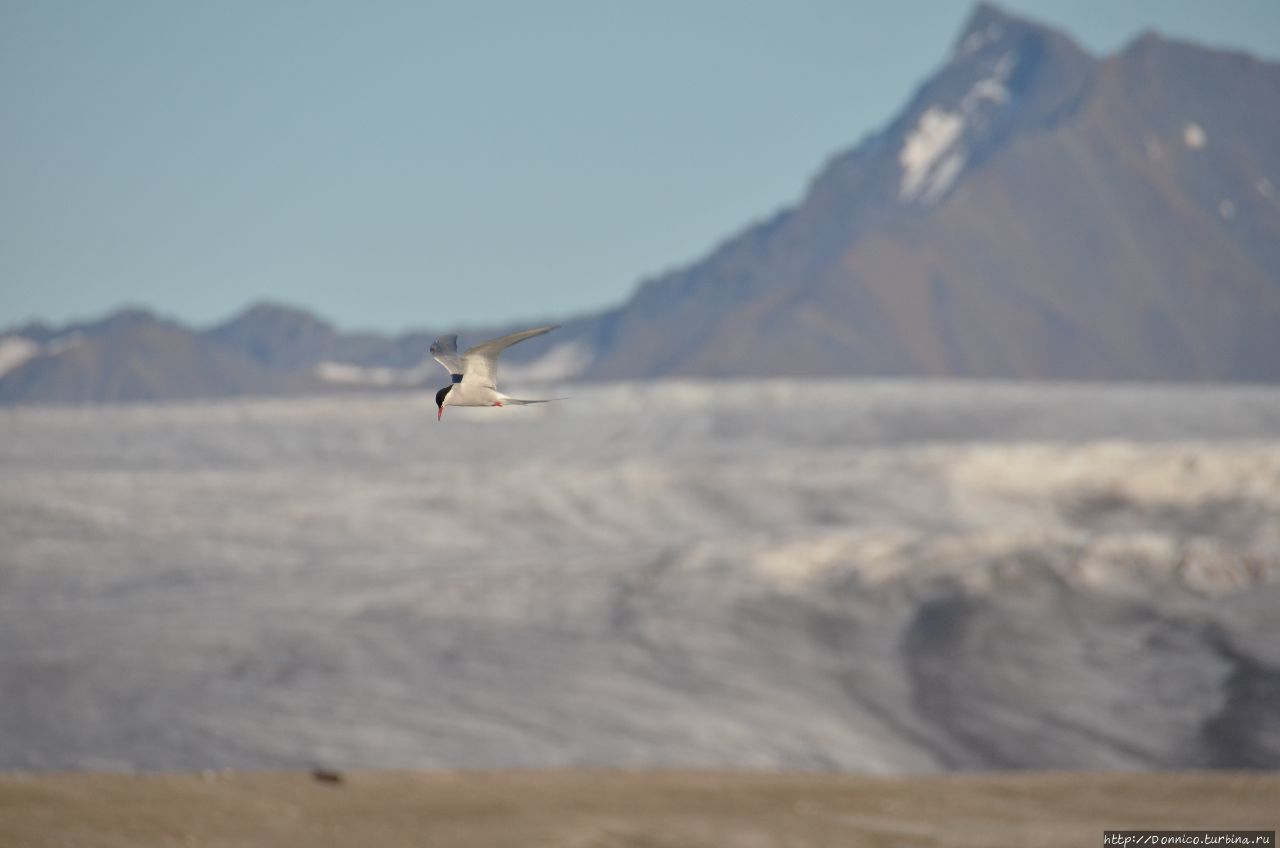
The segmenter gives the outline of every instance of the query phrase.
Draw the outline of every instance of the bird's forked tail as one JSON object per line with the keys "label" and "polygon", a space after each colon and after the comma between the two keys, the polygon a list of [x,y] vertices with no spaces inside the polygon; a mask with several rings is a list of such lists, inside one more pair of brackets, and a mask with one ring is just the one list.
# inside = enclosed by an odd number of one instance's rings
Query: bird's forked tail
{"label": "bird's forked tail", "polygon": [[500,402],[504,405],[530,405],[570,399],[566,397],[540,399],[521,399],[503,395]]}

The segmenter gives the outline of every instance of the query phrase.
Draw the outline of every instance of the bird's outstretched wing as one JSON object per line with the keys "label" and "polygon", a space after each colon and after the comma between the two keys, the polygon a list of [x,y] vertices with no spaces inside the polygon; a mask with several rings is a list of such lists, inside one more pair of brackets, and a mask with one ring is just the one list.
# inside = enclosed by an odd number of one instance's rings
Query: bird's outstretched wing
{"label": "bird's outstretched wing", "polygon": [[463,359],[459,356],[457,348],[457,335],[452,335],[439,336],[430,347],[430,353],[454,378],[453,382],[459,382],[463,371]]}
{"label": "bird's outstretched wing", "polygon": [[462,357],[463,367],[462,371],[464,382],[496,389],[497,359],[501,352],[512,345],[524,340],[544,334],[556,329],[559,325],[550,325],[515,333],[482,343],[468,349]]}

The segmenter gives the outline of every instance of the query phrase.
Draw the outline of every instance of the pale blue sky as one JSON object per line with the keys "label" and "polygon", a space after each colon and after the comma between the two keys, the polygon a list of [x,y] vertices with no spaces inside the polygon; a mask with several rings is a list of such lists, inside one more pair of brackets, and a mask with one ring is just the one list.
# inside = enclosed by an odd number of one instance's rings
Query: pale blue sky
{"label": "pale blue sky", "polygon": [[[58,321],[95,315],[124,303],[143,304],[197,324],[210,323],[261,297],[298,303],[351,328],[396,329],[567,315],[621,301],[640,279],[697,257],[742,226],[795,201],[824,160],[890,119],[920,82],[942,62],[972,6],[960,0],[606,2],[602,0],[474,3],[181,0],[0,0],[0,327],[37,317]],[[1280,58],[1280,1],[1260,0],[1008,0],[1002,8],[1064,28],[1097,53],[1115,50],[1144,29]]]}

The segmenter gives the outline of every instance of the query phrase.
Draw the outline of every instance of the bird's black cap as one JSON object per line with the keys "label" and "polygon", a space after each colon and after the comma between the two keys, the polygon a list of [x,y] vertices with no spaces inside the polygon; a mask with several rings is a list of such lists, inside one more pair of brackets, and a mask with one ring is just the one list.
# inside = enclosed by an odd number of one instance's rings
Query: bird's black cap
{"label": "bird's black cap", "polygon": [[437,407],[442,407],[445,397],[453,386],[451,384],[450,386],[446,386],[438,390],[435,396]]}

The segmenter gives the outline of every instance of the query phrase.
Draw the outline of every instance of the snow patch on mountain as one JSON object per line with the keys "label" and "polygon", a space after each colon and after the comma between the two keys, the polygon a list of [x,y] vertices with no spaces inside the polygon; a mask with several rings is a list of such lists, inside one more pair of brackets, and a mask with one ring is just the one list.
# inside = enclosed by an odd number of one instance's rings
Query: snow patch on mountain
{"label": "snow patch on mountain", "polygon": [[993,65],[989,75],[977,81],[961,100],[961,111],[967,116],[974,112],[985,102],[999,105],[1007,102],[1011,97],[1006,84],[1017,60],[1013,52],[1005,52]]}
{"label": "snow patch on mountain", "polygon": [[1017,60],[1012,52],[1006,52],[992,64],[988,75],[977,80],[959,101],[959,111],[951,111],[938,106],[931,106],[922,113],[914,130],[907,137],[898,157],[903,170],[899,193],[899,198],[905,202],[917,200],[926,206],[934,205],[951,189],[967,163],[968,159],[963,140],[967,128],[981,129],[985,124],[983,110],[1001,106],[1011,100],[1007,82]]}
{"label": "snow patch on mountain", "polygon": [[1204,129],[1198,123],[1190,122],[1183,127],[1183,140],[1186,147],[1193,150],[1203,150],[1207,145],[1207,135]]}
{"label": "snow patch on mountain", "polygon": [[40,353],[41,346],[36,342],[21,336],[7,336],[0,339],[0,375],[6,374]]}
{"label": "snow patch on mountain", "polygon": [[963,170],[967,160],[961,152],[957,151],[951,153],[943,159],[931,175],[927,186],[919,199],[927,206],[932,205],[942,198],[950,189]]}
{"label": "snow patch on mountain", "polygon": [[58,356],[83,344],[84,338],[81,333],[73,331],[52,339],[42,344],[37,341],[18,335],[12,335],[0,338],[0,376],[9,373],[31,359],[41,356]]}
{"label": "snow patch on mountain", "polygon": [[1008,100],[1008,91],[1002,82],[994,78],[987,78],[976,83],[970,93],[974,101],[987,100],[997,103],[1002,103]]}
{"label": "snow patch on mountain", "polygon": [[905,201],[913,200],[924,194],[937,197],[953,181],[958,171],[954,158],[948,157],[962,138],[965,122],[963,115],[932,106],[921,115],[916,128],[906,139],[898,157],[903,171],[898,197]]}
{"label": "snow patch on mountain", "polygon": [[998,23],[991,23],[986,28],[972,32],[956,47],[956,56],[962,58],[977,52],[986,45],[999,39],[1003,33],[1003,29]]}

